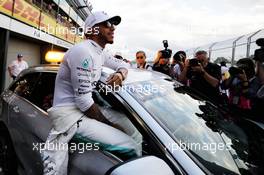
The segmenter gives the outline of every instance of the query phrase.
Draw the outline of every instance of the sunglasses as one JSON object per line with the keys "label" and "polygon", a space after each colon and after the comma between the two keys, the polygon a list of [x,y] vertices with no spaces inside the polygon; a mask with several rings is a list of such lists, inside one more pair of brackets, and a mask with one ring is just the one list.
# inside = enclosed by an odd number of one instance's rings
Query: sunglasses
{"label": "sunglasses", "polygon": [[139,59],[143,59],[145,57],[141,56],[139,56],[135,58]]}
{"label": "sunglasses", "polygon": [[101,23],[104,27],[109,28],[111,28],[117,26],[112,23],[108,21],[103,22]]}

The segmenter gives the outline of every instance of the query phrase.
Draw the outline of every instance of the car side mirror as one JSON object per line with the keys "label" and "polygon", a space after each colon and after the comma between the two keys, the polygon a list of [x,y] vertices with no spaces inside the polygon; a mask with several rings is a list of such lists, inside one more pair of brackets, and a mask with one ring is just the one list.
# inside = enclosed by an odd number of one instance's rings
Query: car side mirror
{"label": "car side mirror", "polygon": [[124,162],[113,167],[107,171],[105,175],[150,175],[148,174],[155,175],[174,175],[173,171],[171,169],[166,163],[166,162],[161,159],[154,156],[146,156],[125,162]]}

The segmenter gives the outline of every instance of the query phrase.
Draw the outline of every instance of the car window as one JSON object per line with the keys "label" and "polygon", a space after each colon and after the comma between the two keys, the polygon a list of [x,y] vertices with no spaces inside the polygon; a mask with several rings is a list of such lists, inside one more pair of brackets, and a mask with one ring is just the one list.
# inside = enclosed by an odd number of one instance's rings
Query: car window
{"label": "car window", "polygon": [[31,74],[27,74],[22,77],[19,78],[9,89],[18,95],[30,101],[30,98],[33,91],[38,81],[40,74],[38,73],[29,73]]}
{"label": "car window", "polygon": [[42,72],[39,77],[38,81],[35,86],[35,87],[32,92],[30,97],[30,101],[37,106],[45,111],[51,107],[52,107],[53,101],[54,91],[55,85],[56,73],[44,72]]}
{"label": "car window", "polygon": [[139,139],[137,138],[133,138],[134,136],[134,132],[135,132],[139,133],[135,126],[133,124],[129,119],[127,113],[125,113],[125,110],[121,103],[110,93],[106,94],[102,92],[94,91],[92,95],[93,98],[95,103],[97,104],[100,110],[108,120],[117,125],[121,126],[128,135],[132,136],[133,139]]}
{"label": "car window", "polygon": [[[130,85],[130,93],[167,131],[184,150],[196,161],[200,163],[210,171],[216,174],[249,174],[252,172],[258,172],[258,174],[263,174],[263,170],[264,160],[263,156],[264,144],[260,141],[264,139],[263,130],[259,130],[256,126],[238,120],[240,116],[235,116],[229,112],[220,110],[208,102],[195,97],[195,94],[192,94],[183,90],[176,92],[172,83],[158,80],[158,81],[141,82],[135,83]],[[172,145],[167,145],[167,147],[173,151],[173,142]],[[145,88],[144,90],[140,91],[144,86],[152,88]],[[152,87],[159,87],[154,90]],[[137,91],[133,91],[133,89],[137,89]]]}
{"label": "car window", "polygon": [[51,107],[52,107],[53,98],[55,83],[56,73],[44,72],[40,72],[42,73],[31,73],[26,75],[22,77],[16,82],[14,83],[10,89],[12,91],[18,95],[26,99],[32,103],[45,111]]}

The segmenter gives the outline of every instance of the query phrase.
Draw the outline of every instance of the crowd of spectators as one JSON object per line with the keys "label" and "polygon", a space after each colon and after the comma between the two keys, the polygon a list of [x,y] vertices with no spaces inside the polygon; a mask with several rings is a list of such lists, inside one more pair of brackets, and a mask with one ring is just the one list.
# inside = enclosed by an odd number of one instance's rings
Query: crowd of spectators
{"label": "crowd of spectators", "polygon": [[242,112],[255,119],[264,121],[264,118],[260,115],[264,113],[264,57],[260,59],[245,58],[238,60],[235,66],[228,67],[224,61],[220,63],[220,65],[211,62],[207,52],[202,50],[196,52],[195,57],[191,59],[188,59],[184,51],[179,51],[174,54],[172,58],[164,57],[162,51],[158,51],[154,60],[152,66],[146,62],[146,55],[144,51],[138,51],[136,54],[136,63],[132,68],[146,69],[160,72],[169,76],[176,81],[178,81],[189,87],[217,105],[226,106]]}
{"label": "crowd of spectators", "polygon": [[56,22],[64,26],[69,28],[74,27],[76,26],[69,16],[60,9],[59,8],[56,4],[51,1],[49,2],[47,2],[39,0],[27,0],[29,3],[34,5],[40,9],[46,14],[50,16],[55,19],[56,19]]}

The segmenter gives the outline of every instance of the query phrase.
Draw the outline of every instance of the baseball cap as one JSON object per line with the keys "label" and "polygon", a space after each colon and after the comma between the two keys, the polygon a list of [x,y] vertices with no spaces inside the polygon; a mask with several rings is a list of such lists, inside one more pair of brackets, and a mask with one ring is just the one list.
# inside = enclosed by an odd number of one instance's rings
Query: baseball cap
{"label": "baseball cap", "polygon": [[20,58],[24,56],[22,54],[18,54],[18,55],[16,56]]}
{"label": "baseball cap", "polygon": [[121,21],[121,17],[119,16],[109,16],[106,12],[102,11],[99,11],[95,12],[91,14],[86,18],[84,27],[86,31],[87,28],[91,28],[96,24],[106,21],[108,21],[115,25],[118,25]]}
{"label": "baseball cap", "polygon": [[180,61],[184,59],[185,57],[186,59],[186,53],[183,51],[179,51],[175,53],[173,57],[174,60],[179,60]]}

